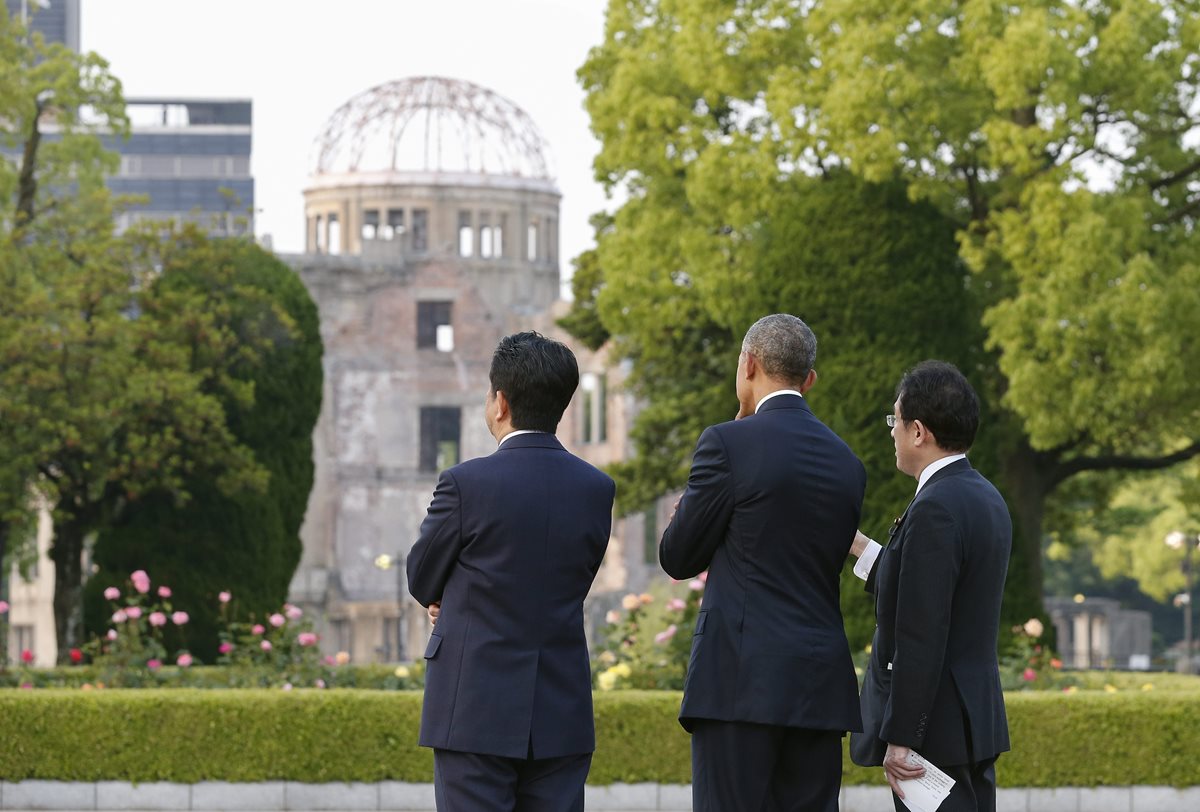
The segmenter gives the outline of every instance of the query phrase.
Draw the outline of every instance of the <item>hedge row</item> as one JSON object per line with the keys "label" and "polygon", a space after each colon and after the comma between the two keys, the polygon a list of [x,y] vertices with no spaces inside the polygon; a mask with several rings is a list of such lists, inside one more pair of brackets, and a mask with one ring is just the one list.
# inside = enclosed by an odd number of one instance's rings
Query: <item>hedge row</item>
{"label": "hedge row", "polygon": [[[425,783],[432,780],[432,753],[416,745],[421,696],[418,692],[338,691],[207,691],[183,689],[119,691],[0,691],[0,780],[47,779],[82,781],[176,782],[285,780],[313,782],[394,780]],[[1200,786],[1200,693],[1023,693],[1009,696],[1008,705],[1014,750],[998,762],[998,779],[1002,786],[1039,787],[1123,785]],[[679,693],[623,691],[596,695],[598,745],[589,781],[601,785],[616,782],[688,783],[690,779],[689,739],[676,721]],[[856,768],[846,760],[845,784],[881,784],[881,770]]]}

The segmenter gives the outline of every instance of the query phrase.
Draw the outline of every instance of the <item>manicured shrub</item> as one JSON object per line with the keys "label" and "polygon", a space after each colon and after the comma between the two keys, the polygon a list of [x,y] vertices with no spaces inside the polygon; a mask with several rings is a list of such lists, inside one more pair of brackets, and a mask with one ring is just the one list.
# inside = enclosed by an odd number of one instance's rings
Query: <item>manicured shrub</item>
{"label": "manicured shrub", "polygon": [[[201,690],[0,690],[0,781],[32,779],[196,782],[201,780],[334,782],[387,780],[431,782],[432,753],[416,745],[422,695],[416,691]],[[1028,787],[1153,785],[1200,786],[1200,690],[1139,691],[1055,693],[1025,692],[1008,696],[1013,751],[1000,759],[996,772],[1001,786]],[[589,778],[591,784],[651,782],[681,784],[690,782],[689,738],[676,720],[681,694],[667,691],[616,691],[595,694],[597,749]],[[855,767],[845,758],[845,784],[882,784],[882,770]],[[79,751],[82,742],[88,743],[86,757]]]}

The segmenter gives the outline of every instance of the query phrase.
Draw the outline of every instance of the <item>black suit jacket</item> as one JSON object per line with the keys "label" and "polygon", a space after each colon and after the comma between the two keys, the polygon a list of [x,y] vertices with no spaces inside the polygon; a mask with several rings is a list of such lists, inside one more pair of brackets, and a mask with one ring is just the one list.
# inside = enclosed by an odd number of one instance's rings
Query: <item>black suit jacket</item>
{"label": "black suit jacket", "polygon": [[841,731],[861,729],[855,675],[840,611],[839,580],[860,516],[867,474],[847,445],[813,415],[803,397],[779,394],[764,403],[757,415],[707,428],[698,441],[686,491],[660,543],[660,562],[668,574],[681,580],[709,570],[695,632],[679,720],[689,731],[694,718]]}
{"label": "black suit jacket", "polygon": [[1011,520],[1005,503],[998,491],[965,460],[959,460],[934,473],[893,528],[890,541],[880,554],[868,578],[867,589],[876,595],[877,625],[862,698],[865,733],[851,744],[856,761],[880,763],[862,756],[870,748],[881,754],[884,742],[911,747],[940,766],[983,761],[1009,749],[1008,729],[997,661],[997,650],[1001,603],[1011,546]]}
{"label": "black suit jacket", "polygon": [[410,593],[423,606],[440,600],[442,610],[425,653],[427,668],[419,744],[435,748],[517,758],[546,758],[585,753],[595,750],[589,654],[584,630],[583,603],[604,556],[610,533],[615,485],[606,474],[568,453],[553,435],[541,433],[513,436],[489,457],[469,460],[443,472],[407,564]]}

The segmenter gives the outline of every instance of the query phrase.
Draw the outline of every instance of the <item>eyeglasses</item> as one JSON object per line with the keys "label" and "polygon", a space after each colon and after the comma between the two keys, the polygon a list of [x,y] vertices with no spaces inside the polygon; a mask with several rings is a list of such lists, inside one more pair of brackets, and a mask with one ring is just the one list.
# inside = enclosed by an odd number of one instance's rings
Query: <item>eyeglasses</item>
{"label": "eyeglasses", "polygon": [[896,424],[897,420],[894,414],[889,414],[885,417],[888,428],[894,428]]}

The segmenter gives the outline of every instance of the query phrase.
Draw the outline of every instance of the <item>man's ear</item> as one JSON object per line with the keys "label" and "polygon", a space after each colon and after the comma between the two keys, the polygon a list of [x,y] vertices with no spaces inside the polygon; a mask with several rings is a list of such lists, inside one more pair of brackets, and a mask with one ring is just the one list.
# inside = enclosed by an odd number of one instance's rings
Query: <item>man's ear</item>
{"label": "man's ear", "polygon": [[911,422],[915,428],[914,433],[913,442],[914,446],[921,447],[927,445],[936,446],[936,438],[928,428],[918,418]]}
{"label": "man's ear", "polygon": [[494,399],[492,404],[493,416],[496,422],[502,423],[508,420],[511,414],[509,404],[506,396],[502,390],[495,390]]}
{"label": "man's ear", "polygon": [[752,380],[759,373],[760,369],[757,361],[754,356],[747,352],[744,353],[745,361],[743,365],[744,378],[748,381]]}
{"label": "man's ear", "polygon": [[799,390],[802,394],[806,394],[817,381],[817,373],[815,369],[811,369],[802,384],[800,385]]}

